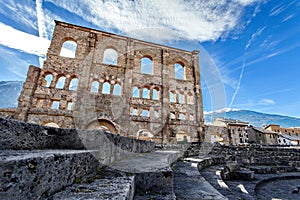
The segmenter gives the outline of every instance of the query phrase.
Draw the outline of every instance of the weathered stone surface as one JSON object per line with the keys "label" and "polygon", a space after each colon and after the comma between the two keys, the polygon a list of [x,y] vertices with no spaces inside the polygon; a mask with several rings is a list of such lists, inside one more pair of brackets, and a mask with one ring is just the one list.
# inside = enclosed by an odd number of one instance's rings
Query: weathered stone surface
{"label": "weathered stone surface", "polygon": [[0,193],[1,199],[44,199],[52,194],[73,183],[75,179],[83,176],[96,170],[100,163],[92,155],[89,150],[49,150],[15,151],[6,151],[2,150],[0,154]]}
{"label": "weathered stone surface", "polygon": [[92,176],[84,177],[81,179],[77,179],[73,185],[58,193],[49,198],[55,200],[75,200],[82,199],[99,200],[97,199],[106,200],[129,200],[133,199],[135,191],[135,181],[134,176],[127,173],[121,172],[104,167],[105,168],[98,168],[96,175]]}

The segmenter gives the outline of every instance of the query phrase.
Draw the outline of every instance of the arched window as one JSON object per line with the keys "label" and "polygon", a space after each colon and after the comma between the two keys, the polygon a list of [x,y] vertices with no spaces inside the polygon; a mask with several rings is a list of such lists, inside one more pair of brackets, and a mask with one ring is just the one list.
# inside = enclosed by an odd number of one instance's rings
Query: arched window
{"label": "arched window", "polygon": [[115,84],[114,86],[113,93],[115,95],[121,95],[121,86],[119,84]]}
{"label": "arched window", "polygon": [[78,78],[74,78],[72,79],[71,80],[69,86],[69,90],[75,90],[73,91],[77,90],[78,82]]}
{"label": "arched window", "polygon": [[143,94],[142,92],[142,98],[150,99],[149,98],[149,89],[147,88],[143,88],[143,92],[142,90]]}
{"label": "arched window", "polygon": [[152,91],[152,99],[154,100],[158,100],[159,98],[158,89],[156,88],[155,87]]}
{"label": "arched window", "polygon": [[189,104],[193,104],[194,103],[194,99],[192,94],[190,93],[188,93],[187,98],[187,103]]}
{"label": "arched window", "polygon": [[183,104],[184,102],[184,94],[183,96],[180,92],[177,94],[178,102],[178,103]]}
{"label": "arched window", "polygon": [[53,79],[53,75],[52,74],[48,74],[48,76],[47,74],[43,83],[43,86],[48,87],[50,87],[51,84]]}
{"label": "arched window", "polygon": [[175,93],[174,92],[170,92],[170,101],[171,103],[175,103],[176,101],[175,97]]}
{"label": "arched window", "polygon": [[107,82],[106,81],[103,85],[102,90],[102,94],[110,94],[110,89],[111,85]]}
{"label": "arched window", "polygon": [[131,114],[135,116],[139,115],[138,114],[137,108],[133,108],[132,111],[132,113]]}
{"label": "arched window", "polygon": [[67,108],[66,106],[67,110],[72,110],[73,108],[73,103],[72,102],[68,102],[67,104]]}
{"label": "arched window", "polygon": [[170,119],[176,119],[175,113],[171,112],[170,115]]}
{"label": "arched window", "polygon": [[65,41],[62,46],[61,48],[60,55],[60,56],[72,58],[75,58],[76,55],[77,43],[73,41],[67,40],[69,41]]}
{"label": "arched window", "polygon": [[103,63],[106,64],[117,65],[118,54],[117,51],[111,48],[109,48],[104,51],[103,59]]}
{"label": "arched window", "polygon": [[175,79],[184,80],[185,80],[185,73],[184,68],[181,64],[177,63],[174,65],[175,77]]}
{"label": "arched window", "polygon": [[137,87],[133,87],[132,96],[132,97],[137,98],[139,98],[139,88]]}
{"label": "arched window", "polygon": [[185,115],[182,113],[179,114],[179,119],[181,120],[185,120]]}
{"label": "arched window", "polygon": [[63,76],[59,78],[56,84],[56,88],[59,89],[63,89],[65,84],[65,79],[67,79]]}
{"label": "arched window", "polygon": [[52,103],[51,108],[54,109],[59,109],[59,101],[52,101]]}
{"label": "arched window", "polygon": [[150,58],[146,57],[145,57],[141,59],[141,73],[146,74],[151,74],[149,75],[153,74],[152,64],[152,60]]}
{"label": "arched window", "polygon": [[98,93],[99,87],[99,82],[97,81],[93,81],[91,87],[91,92],[93,92]]}
{"label": "arched window", "polygon": [[141,115],[144,117],[149,117],[149,110],[145,109],[143,109]]}

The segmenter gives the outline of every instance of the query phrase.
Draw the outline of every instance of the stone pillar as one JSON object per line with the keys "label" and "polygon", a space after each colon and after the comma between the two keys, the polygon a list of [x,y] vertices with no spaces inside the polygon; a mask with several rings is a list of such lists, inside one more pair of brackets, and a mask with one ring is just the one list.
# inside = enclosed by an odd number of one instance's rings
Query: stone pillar
{"label": "stone pillar", "polygon": [[26,122],[28,117],[28,112],[32,106],[32,105],[34,94],[35,91],[38,86],[38,81],[40,76],[41,70],[40,68],[30,65],[28,71],[26,80],[24,84],[23,83],[23,88],[20,95],[18,99],[18,107],[14,116],[14,118]]}
{"label": "stone pillar", "polygon": [[199,55],[199,51],[194,50],[192,56],[192,60],[194,71],[194,80],[195,88],[196,104],[196,111],[197,109],[196,116],[197,126],[199,141],[204,141],[204,126],[203,109],[202,96],[201,83],[200,74]]}

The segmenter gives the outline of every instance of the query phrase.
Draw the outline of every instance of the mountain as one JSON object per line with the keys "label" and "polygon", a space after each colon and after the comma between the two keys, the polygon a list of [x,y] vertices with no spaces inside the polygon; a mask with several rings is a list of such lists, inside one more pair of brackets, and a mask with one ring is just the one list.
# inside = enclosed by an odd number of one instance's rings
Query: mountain
{"label": "mountain", "polygon": [[17,99],[18,99],[19,96],[23,86],[23,82],[21,81],[0,81],[0,108],[6,108],[17,107],[18,103]]}
{"label": "mountain", "polygon": [[248,110],[228,109],[223,109],[225,110],[221,110],[213,112],[209,112],[204,114],[205,118],[205,123],[208,124],[212,123],[213,119],[219,117],[225,118],[228,119],[235,119],[246,122],[249,122],[249,124],[259,127],[263,127],[263,125],[270,124],[277,124],[281,126],[282,127],[300,127],[300,118],[285,116],[273,114],[269,114],[252,111]]}

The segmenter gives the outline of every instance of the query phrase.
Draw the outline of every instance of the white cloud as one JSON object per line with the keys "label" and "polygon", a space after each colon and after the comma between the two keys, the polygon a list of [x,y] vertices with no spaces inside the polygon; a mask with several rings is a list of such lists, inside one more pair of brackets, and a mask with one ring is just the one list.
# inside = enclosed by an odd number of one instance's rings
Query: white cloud
{"label": "white cloud", "polygon": [[274,100],[270,99],[264,99],[260,100],[258,104],[263,105],[275,105],[276,103]]}
{"label": "white cloud", "polygon": [[19,50],[23,52],[40,56],[45,56],[48,48],[50,44],[50,41],[46,39],[20,31],[11,27],[0,22],[0,44],[11,48]]}
{"label": "white cloud", "polygon": [[263,0],[237,0],[233,1],[223,0],[213,0],[209,1],[203,0],[193,0],[189,1],[177,0],[164,1],[158,0],[116,1],[112,1],[76,0],[72,1],[50,0],[46,0],[81,17],[85,20],[92,23],[97,26],[107,30],[117,30],[128,35],[145,39],[158,41],[178,39],[178,38],[198,40],[199,41],[206,41],[210,40],[214,41],[233,30],[238,23],[244,7],[256,2],[260,2]]}
{"label": "white cloud", "polygon": [[36,12],[34,4],[35,3],[31,0],[24,0],[20,1],[10,0],[6,0],[4,1],[0,1],[0,13],[10,19],[28,28],[35,29],[37,28],[36,17]]}

